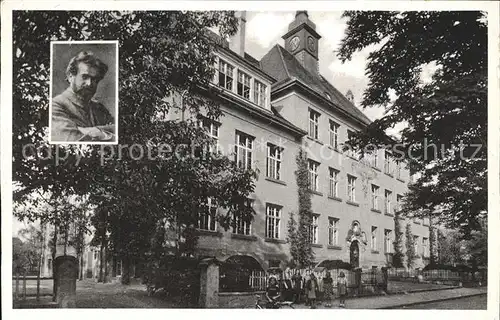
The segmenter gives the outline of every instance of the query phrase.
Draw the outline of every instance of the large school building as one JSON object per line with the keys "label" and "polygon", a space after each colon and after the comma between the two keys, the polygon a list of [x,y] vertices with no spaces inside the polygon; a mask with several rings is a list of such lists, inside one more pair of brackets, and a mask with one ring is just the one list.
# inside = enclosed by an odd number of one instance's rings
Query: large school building
{"label": "large school building", "polygon": [[[367,268],[390,265],[394,251],[395,226],[394,215],[400,206],[411,178],[404,165],[393,160],[389,151],[380,150],[368,159],[359,159],[355,152],[341,152],[342,145],[350,135],[371,122],[354,104],[352,92],[342,93],[320,74],[318,52],[321,37],[306,11],[298,11],[283,37],[284,47],[276,43],[259,61],[245,51],[245,12],[239,12],[239,31],[227,43],[223,43],[217,53],[217,72],[212,84],[223,89],[222,97],[225,102],[222,106],[224,115],[218,122],[207,120],[203,123],[210,135],[219,142],[219,151],[234,158],[238,165],[259,170],[260,174],[252,200],[256,215],[251,223],[241,222],[226,232],[213,219],[216,207],[200,214],[198,252],[199,256],[213,256],[223,261],[233,256],[251,256],[265,269],[272,267],[285,267],[290,259],[289,246],[287,242],[287,224],[292,212],[297,219],[298,205],[298,188],[295,173],[297,169],[296,158],[301,147],[307,151],[310,187],[312,195],[313,220],[311,230],[312,244],[317,264],[327,260],[342,260],[356,267]],[[414,267],[422,267],[428,263],[429,251],[429,220],[401,220],[402,232],[406,223],[411,223],[417,256]],[[170,120],[180,115],[171,114]]]}

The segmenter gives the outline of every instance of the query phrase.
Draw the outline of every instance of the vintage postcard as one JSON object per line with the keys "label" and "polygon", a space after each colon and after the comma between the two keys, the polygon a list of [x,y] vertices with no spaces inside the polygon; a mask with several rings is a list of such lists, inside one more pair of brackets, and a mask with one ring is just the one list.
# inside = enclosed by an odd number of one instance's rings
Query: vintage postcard
{"label": "vintage postcard", "polygon": [[[432,1],[352,2],[164,2],[136,1],[2,2],[2,111],[1,121],[2,250],[2,311],[8,319],[88,317],[199,317],[281,317],[281,309],[286,317],[419,318],[433,316],[437,318],[498,319],[499,311],[499,187],[499,4],[495,2]],[[67,309],[58,313],[41,309]]]}

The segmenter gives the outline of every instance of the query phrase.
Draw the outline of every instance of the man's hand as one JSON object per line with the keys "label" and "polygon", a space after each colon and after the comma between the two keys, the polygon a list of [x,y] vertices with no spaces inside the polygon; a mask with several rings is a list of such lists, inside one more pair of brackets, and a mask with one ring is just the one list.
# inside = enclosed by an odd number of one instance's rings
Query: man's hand
{"label": "man's hand", "polygon": [[101,128],[95,127],[79,127],[78,129],[81,133],[85,135],[81,140],[88,140],[86,139],[102,141],[114,140],[114,134],[100,129]]}

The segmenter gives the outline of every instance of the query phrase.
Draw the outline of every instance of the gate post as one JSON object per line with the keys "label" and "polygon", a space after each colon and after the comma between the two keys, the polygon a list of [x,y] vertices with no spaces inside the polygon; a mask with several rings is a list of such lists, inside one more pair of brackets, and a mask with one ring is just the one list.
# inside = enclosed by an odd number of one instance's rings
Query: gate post
{"label": "gate post", "polygon": [[76,257],[70,256],[60,256],[55,259],[56,271],[54,274],[54,280],[57,280],[56,285],[57,289],[55,293],[57,302],[61,308],[76,308],[76,282],[78,275],[78,261]]}
{"label": "gate post", "polygon": [[218,307],[219,276],[219,264],[216,259],[209,258],[207,259],[203,259],[200,263],[201,272],[200,277],[200,294],[199,303],[200,307],[205,308],[214,308]]}
{"label": "gate post", "polygon": [[388,270],[385,266],[381,268],[382,273],[383,277],[383,283],[382,287],[385,292],[387,292],[388,286]]}
{"label": "gate post", "polygon": [[357,268],[355,269],[356,289],[358,297],[360,294],[361,296],[362,290],[362,283],[361,274],[362,270],[361,268]]}

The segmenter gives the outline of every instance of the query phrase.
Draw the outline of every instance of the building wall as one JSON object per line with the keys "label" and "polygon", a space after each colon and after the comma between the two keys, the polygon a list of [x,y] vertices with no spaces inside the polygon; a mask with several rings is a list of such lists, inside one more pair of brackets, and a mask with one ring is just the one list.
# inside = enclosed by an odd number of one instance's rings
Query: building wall
{"label": "building wall", "polygon": [[[290,212],[297,212],[298,194],[295,178],[296,162],[296,157],[299,150],[299,142],[291,135],[261,120],[252,119],[235,105],[227,105],[222,107],[224,113],[219,131],[219,141],[223,154],[234,157],[234,147],[236,130],[254,137],[253,168],[260,172],[256,184],[255,192],[251,197],[254,201],[254,208],[257,214],[252,222],[251,233],[250,237],[232,234],[232,228],[226,231],[219,228],[218,232],[209,234],[208,232],[201,236],[198,247],[203,254],[214,254],[223,260],[234,254],[246,254],[254,257],[267,269],[270,260],[287,260],[289,249],[285,242],[287,225]],[[267,143],[271,143],[283,147],[281,173],[280,182],[266,177]],[[267,203],[282,206],[280,228],[280,237],[278,241],[270,240],[265,238],[266,208]]]}

